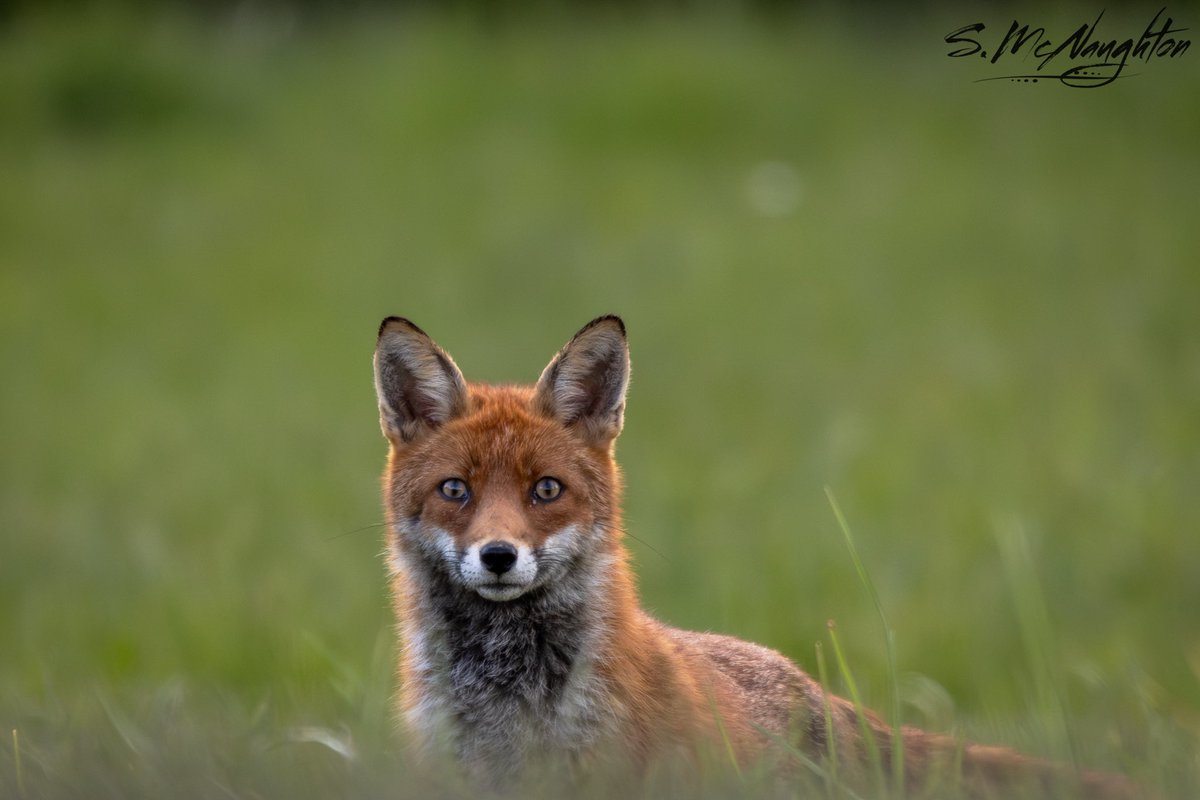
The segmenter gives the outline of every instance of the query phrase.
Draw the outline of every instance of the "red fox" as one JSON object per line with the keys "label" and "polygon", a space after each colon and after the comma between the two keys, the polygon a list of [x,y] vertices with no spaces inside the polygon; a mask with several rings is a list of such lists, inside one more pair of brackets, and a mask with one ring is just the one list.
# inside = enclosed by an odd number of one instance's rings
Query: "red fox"
{"label": "red fox", "polygon": [[[715,747],[744,766],[767,760],[785,769],[788,761],[834,767],[849,784],[865,785],[871,761],[867,738],[875,738],[875,762],[890,770],[894,734],[881,718],[829,693],[780,653],[727,636],[675,630],[642,611],[622,538],[621,481],[612,450],[622,427],[630,365],[624,324],[617,316],[603,316],[587,324],[556,354],[533,387],[468,384],[451,357],[414,323],[391,316],[380,327],[375,355],[375,379],[383,433],[391,445],[382,487],[388,522],[387,553],[401,641],[399,711],[411,737],[425,753],[447,753],[482,781],[513,779],[538,762],[584,765],[612,754],[643,769],[659,758]],[[1042,793],[1072,786],[1085,797],[1140,797],[1138,788],[1120,775],[1079,773],[1010,750],[976,745],[907,727],[902,729],[905,782],[910,789],[924,788],[937,770],[955,769],[965,793],[985,797],[1020,786]]]}

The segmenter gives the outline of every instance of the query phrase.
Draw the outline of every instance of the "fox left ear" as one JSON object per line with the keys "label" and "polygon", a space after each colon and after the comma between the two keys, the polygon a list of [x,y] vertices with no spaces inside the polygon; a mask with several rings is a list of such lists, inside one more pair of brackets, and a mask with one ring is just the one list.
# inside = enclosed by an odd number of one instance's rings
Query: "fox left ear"
{"label": "fox left ear", "polygon": [[630,369],[630,362],[624,324],[618,316],[610,315],[595,319],[579,331],[558,353],[544,370],[535,388],[535,409],[556,419],[565,426],[577,428],[589,443],[599,446],[608,446],[621,431]]}
{"label": "fox left ear", "polygon": [[381,427],[385,436],[397,447],[408,445],[448,421],[464,413],[467,407],[467,388],[461,372],[447,353],[443,350],[423,331],[409,320],[397,317],[385,318],[380,328],[375,355],[375,380],[380,412]]}

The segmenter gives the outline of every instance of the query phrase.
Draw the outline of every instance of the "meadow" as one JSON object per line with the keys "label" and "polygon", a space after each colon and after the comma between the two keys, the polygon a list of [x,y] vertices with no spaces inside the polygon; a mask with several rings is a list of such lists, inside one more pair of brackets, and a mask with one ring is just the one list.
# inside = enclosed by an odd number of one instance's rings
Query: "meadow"
{"label": "meadow", "polygon": [[[981,67],[947,58],[943,35],[981,15],[948,8],[893,19],[865,9],[758,16],[730,10],[544,13],[503,21],[464,11],[307,18],[250,4],[201,21],[177,14],[86,12],[10,19],[0,35],[0,797],[426,797],[398,755],[389,706],[394,645],[384,575],[378,478],[384,459],[369,365],[379,319],[402,313],[430,332],[473,380],[528,383],[576,328],[599,313],[621,313],[629,329],[634,373],[619,454],[626,480],[625,521],[646,607],[677,626],[733,634],[778,648],[815,674],[820,642],[836,689],[847,688],[831,657],[830,619],[864,701],[910,723],[1127,773],[1183,798],[1200,785],[1200,276],[1200,53],[1139,66],[1138,75],[1097,90],[975,82]],[[891,676],[879,614],[849,552],[830,498],[836,499],[894,635],[896,675]],[[1042,13],[1048,26],[1095,15],[1071,8]],[[745,795],[763,787],[723,783],[713,796]]]}

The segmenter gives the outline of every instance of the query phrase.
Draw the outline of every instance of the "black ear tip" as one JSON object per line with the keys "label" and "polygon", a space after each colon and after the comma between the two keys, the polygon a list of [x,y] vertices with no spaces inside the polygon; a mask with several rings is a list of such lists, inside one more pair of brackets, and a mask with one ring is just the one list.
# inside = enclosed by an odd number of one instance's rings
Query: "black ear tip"
{"label": "black ear tip", "polygon": [[615,325],[623,338],[626,337],[626,329],[623,320],[618,316],[614,314],[607,314],[594,319],[583,328],[580,333],[602,326],[611,326]]}
{"label": "black ear tip", "polygon": [[428,336],[423,330],[414,323],[406,318],[395,316],[389,316],[384,319],[380,325],[377,338],[381,338],[386,332],[393,331],[399,332],[405,330],[411,331],[424,336]]}

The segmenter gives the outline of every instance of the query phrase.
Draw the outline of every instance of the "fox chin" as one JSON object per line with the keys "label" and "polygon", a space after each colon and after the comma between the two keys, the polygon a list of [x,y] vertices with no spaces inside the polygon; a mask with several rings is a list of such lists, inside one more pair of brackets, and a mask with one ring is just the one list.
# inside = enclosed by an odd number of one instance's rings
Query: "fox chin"
{"label": "fox chin", "polygon": [[664,757],[694,759],[715,749],[744,767],[764,763],[784,776],[802,774],[805,764],[832,766],[849,785],[867,786],[873,759],[889,770],[895,742],[903,743],[905,783],[915,791],[952,769],[963,793],[984,798],[1012,790],[1046,793],[1073,789],[1090,798],[1141,798],[1141,789],[1120,775],[1077,771],[1003,748],[962,743],[950,737],[905,727],[896,736],[887,722],[824,689],[781,653],[736,638],[674,629],[642,610],[622,538],[620,477],[613,446],[622,429],[630,367],[625,325],[611,314],[589,322],[550,360],[534,386],[498,386],[467,382],[449,354],[407,318],[389,317],[380,325],[374,361],[381,428],[390,446],[383,482],[390,580],[400,639],[398,706],[409,740],[428,757],[449,757],[480,781],[494,785],[520,777],[536,764],[567,765],[570,771],[615,758],[641,773]]}

